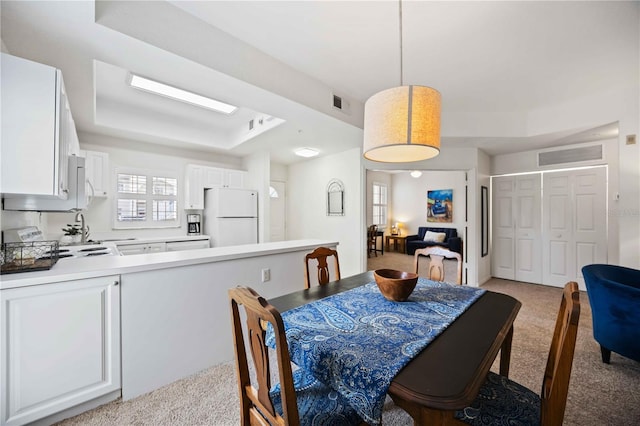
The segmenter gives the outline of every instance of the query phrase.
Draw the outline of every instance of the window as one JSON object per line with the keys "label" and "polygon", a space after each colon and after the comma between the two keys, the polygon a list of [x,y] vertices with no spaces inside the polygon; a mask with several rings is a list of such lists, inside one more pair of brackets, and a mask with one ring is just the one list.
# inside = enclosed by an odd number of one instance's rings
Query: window
{"label": "window", "polygon": [[373,198],[372,196],[373,204],[372,219],[374,224],[381,226],[386,226],[387,222],[387,188],[386,184],[374,182],[373,185]]}
{"label": "window", "polygon": [[177,178],[166,172],[154,172],[135,170],[117,170],[116,175],[117,189],[116,187],[115,218],[114,228],[143,228],[174,227],[179,226],[177,201],[178,193],[178,183]]}

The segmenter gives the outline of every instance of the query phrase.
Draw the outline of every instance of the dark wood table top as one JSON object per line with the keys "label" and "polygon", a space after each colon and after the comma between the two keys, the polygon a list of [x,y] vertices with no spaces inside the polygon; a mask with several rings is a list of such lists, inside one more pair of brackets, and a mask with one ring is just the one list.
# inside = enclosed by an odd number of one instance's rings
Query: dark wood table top
{"label": "dark wood table top", "polygon": [[[446,329],[401,370],[393,380],[388,393],[409,403],[438,410],[454,410],[466,407],[474,400],[507,335],[511,332],[513,323],[521,306],[520,302],[508,295],[487,291]],[[348,290],[373,281],[373,272],[369,271],[339,280],[323,286],[317,286],[269,300],[269,303],[282,312],[325,297]]]}

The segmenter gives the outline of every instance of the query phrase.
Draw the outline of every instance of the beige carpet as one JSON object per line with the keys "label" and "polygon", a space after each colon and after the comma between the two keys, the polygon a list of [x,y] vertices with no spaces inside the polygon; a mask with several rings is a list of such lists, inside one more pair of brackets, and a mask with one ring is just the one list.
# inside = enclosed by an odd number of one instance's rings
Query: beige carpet
{"label": "beige carpet", "polygon": [[[200,373],[124,403],[119,400],[59,423],[64,426],[77,425],[217,425],[230,426],[239,424],[239,410],[234,368],[233,364],[229,363],[210,368]],[[640,364],[612,353],[612,364],[606,365],[601,362],[599,348],[592,337],[591,314],[586,293],[581,293],[582,307],[578,337],[564,424],[580,426],[591,425],[640,425]],[[523,305],[516,320],[511,363],[510,378],[536,391],[540,389],[548,350],[562,289],[498,279],[494,279],[482,286],[487,289],[512,295],[521,301]],[[413,267],[413,257],[396,253],[387,253],[369,259],[369,270],[384,267],[410,271]],[[411,419],[388,399],[383,416],[383,425],[412,425]],[[455,276],[455,265],[447,261],[445,276]],[[492,370],[497,371],[497,361]]]}

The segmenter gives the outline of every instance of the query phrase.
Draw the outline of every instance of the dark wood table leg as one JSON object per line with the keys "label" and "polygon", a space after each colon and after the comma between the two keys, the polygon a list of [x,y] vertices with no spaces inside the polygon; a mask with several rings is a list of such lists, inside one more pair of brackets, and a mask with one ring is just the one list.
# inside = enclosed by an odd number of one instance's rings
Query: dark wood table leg
{"label": "dark wood table leg", "polygon": [[510,360],[512,344],[513,332],[513,326],[511,326],[503,342],[501,347],[500,358],[500,375],[503,375],[504,377],[508,377],[510,365]]}

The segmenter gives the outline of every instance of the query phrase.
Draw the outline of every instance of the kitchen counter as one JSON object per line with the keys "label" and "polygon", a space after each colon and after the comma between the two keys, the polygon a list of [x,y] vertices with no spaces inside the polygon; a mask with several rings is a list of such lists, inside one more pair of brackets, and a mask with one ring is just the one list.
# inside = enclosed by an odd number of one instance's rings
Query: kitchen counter
{"label": "kitchen counter", "polygon": [[[9,373],[7,381],[3,376],[0,391],[13,404],[0,407],[0,424],[8,416],[15,420],[10,424],[22,424],[37,420],[47,424],[121,397],[128,400],[218,364],[232,360],[234,351],[229,310],[228,289],[240,285],[249,286],[268,300],[304,287],[304,256],[318,246],[337,247],[336,241],[310,239],[122,256],[83,257],[62,259],[48,271],[0,275],[0,317],[12,320],[2,322],[0,359]],[[50,391],[44,394],[38,385],[46,376]],[[31,364],[28,371],[19,367]],[[15,408],[5,412],[7,406]]]}
{"label": "kitchen counter", "polygon": [[[334,241],[307,239],[233,246],[181,251],[144,254],[133,256],[101,256],[89,258],[84,258],[80,261],[67,262],[60,260],[49,270],[43,271],[0,275],[0,289],[7,289],[46,284],[65,281],[105,276],[149,271],[247,258],[251,258],[295,251],[306,250],[310,251],[319,246],[334,246],[338,244]],[[130,240],[129,242],[138,244],[141,240]],[[166,242],[166,237],[160,239]]]}

